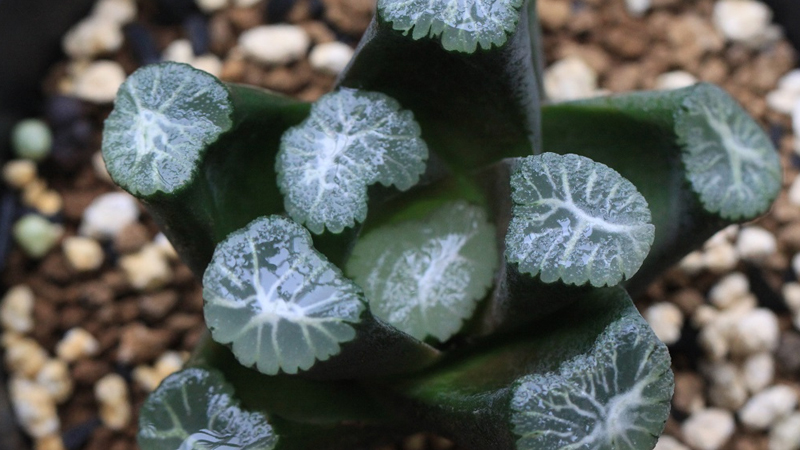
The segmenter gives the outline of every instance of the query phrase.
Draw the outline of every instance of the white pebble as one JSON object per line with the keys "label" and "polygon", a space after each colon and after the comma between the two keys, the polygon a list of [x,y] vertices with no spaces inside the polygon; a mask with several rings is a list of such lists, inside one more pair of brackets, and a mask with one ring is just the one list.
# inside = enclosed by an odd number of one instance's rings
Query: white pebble
{"label": "white pebble", "polygon": [[787,416],[795,409],[798,400],[796,391],[789,386],[779,385],[766,389],[752,397],[740,410],[738,414],[740,421],[747,427],[754,430],[767,430],[777,421]]}
{"label": "white pebble", "polygon": [[93,58],[99,55],[115,52],[121,48],[124,38],[119,24],[99,17],[90,17],[80,22],[71,28],[65,35],[62,41],[62,46],[66,54],[76,60]]}
{"label": "white pebble", "polygon": [[228,5],[228,0],[195,0],[196,5],[204,12],[209,13],[214,12],[220,10],[224,8]]}
{"label": "white pebble", "polygon": [[112,239],[126,226],[138,220],[139,214],[139,209],[135,199],[130,194],[119,192],[102,194],[96,198],[84,212],[79,230],[80,234],[98,239]]}
{"label": "white pebble", "polygon": [[769,107],[780,113],[790,115],[796,103],[800,98],[800,94],[795,92],[784,89],[778,89],[769,92],[766,96],[766,102]]}
{"label": "white pebble", "polygon": [[794,107],[792,111],[792,125],[795,132],[795,145],[794,149],[796,153],[800,154],[800,133],[797,131],[800,130],[800,101],[796,101]]}
{"label": "white pebble", "polygon": [[30,338],[20,338],[9,341],[6,347],[5,358],[6,367],[11,373],[24,378],[33,378],[45,364],[48,359],[47,352],[34,340]]}
{"label": "white pebble", "polygon": [[35,300],[33,291],[27,285],[16,285],[9,289],[4,296],[0,305],[0,320],[4,330],[8,330],[20,333],[27,333],[33,329],[33,309]]}
{"label": "white pebble", "polygon": [[154,248],[158,249],[162,255],[169,260],[174,261],[178,260],[178,256],[179,256],[169,240],[163,233],[159,232],[153,240],[153,244]]}
{"label": "white pebble", "polygon": [[673,437],[668,435],[662,435],[657,442],[653,450],[690,450],[689,448]]}
{"label": "white pebble", "polygon": [[172,279],[172,271],[166,259],[158,248],[151,244],[142,248],[139,252],[122,257],[119,263],[132,287],[141,291],[149,291],[158,289],[166,285]]}
{"label": "white pebble", "polygon": [[120,375],[112,373],[105,376],[98,381],[94,388],[95,397],[100,405],[100,417],[104,425],[113,430],[119,430],[127,426],[131,419],[131,409],[126,382]]}
{"label": "white pebble", "polygon": [[742,368],[743,377],[748,389],[751,394],[755,394],[762,391],[766,388],[773,382],[775,370],[775,362],[771,353],[767,352],[762,352],[749,356],[744,362]]}
{"label": "white pebble", "polygon": [[673,344],[680,339],[684,318],[680,309],[672,303],[666,302],[660,302],[649,307],[645,312],[644,316],[658,338],[667,345]]}
{"label": "white pebble", "polygon": [[573,100],[594,96],[598,86],[597,81],[597,74],[584,60],[578,57],[572,56],[553,63],[545,72],[544,79],[544,85],[547,97],[554,101],[560,101]]}
{"label": "white pebble", "polygon": [[734,328],[731,343],[731,352],[736,355],[745,356],[765,351],[772,351],[777,348],[779,336],[779,327],[777,317],[771,310],[764,308],[758,308],[749,312],[738,320]]}
{"label": "white pebble", "polygon": [[73,328],[68,331],[56,346],[56,354],[58,358],[66,362],[73,362],[83,358],[97,354],[100,348],[97,339],[89,332],[81,328]]}
{"label": "white pebble", "polygon": [[671,72],[663,73],[656,78],[655,85],[655,89],[666,90],[670,90],[682,88],[694,85],[698,82],[698,79],[693,75],[685,71],[673,71]]}
{"label": "white pebble", "polygon": [[16,416],[22,427],[31,437],[38,438],[59,432],[60,424],[55,403],[46,388],[26,379],[14,378],[9,385],[10,395]]}
{"label": "white pebble", "polygon": [[734,411],[740,408],[748,400],[748,392],[745,379],[742,373],[734,364],[726,362],[715,362],[703,368],[703,372],[708,378],[710,382],[708,395],[710,403],[715,406]]}
{"label": "white pebble", "polygon": [[719,0],[714,4],[713,21],[718,30],[730,41],[745,43],[758,43],[769,30],[773,12],[765,4],[754,0]]}
{"label": "white pebble", "polygon": [[336,41],[324,43],[315,46],[310,52],[309,59],[312,68],[322,73],[333,75],[337,75],[342,72],[349,62],[353,55],[354,51],[351,47],[343,43]]}
{"label": "white pebble", "polygon": [[734,419],[732,414],[724,409],[713,408],[710,408],[693,413],[681,426],[685,442],[693,448],[697,450],[717,450],[730,438],[734,431],[735,427]]}
{"label": "white pebble", "polygon": [[791,263],[791,265],[796,277],[800,278],[800,253],[798,253],[793,256]]}
{"label": "white pebble", "polygon": [[740,272],[736,272],[728,275],[723,278],[715,285],[710,290],[708,296],[712,304],[721,309],[725,309],[738,303],[744,297],[750,294],[750,290],[749,282],[745,275]]}
{"label": "white pebble", "polygon": [[791,312],[800,312],[800,283],[794,282],[786,283],[782,286],[782,293],[785,303]]}
{"label": "white pebble", "polygon": [[162,59],[165,61],[169,61],[181,63],[190,64],[195,56],[190,41],[186,39],[177,39],[167,46],[162,54]]}
{"label": "white pebble", "polygon": [[104,258],[104,253],[102,248],[98,242],[93,238],[74,236],[64,239],[62,246],[67,260],[76,271],[81,272],[93,271],[102,265]]}
{"label": "white pebble", "polygon": [[222,71],[223,64],[221,60],[215,55],[211,54],[208,54],[197,57],[190,64],[195,68],[204,71],[216,77],[219,77]]}
{"label": "white pebble", "polygon": [[47,389],[51,396],[58,405],[69,399],[73,391],[73,384],[67,363],[58,359],[51,359],[41,368],[36,377],[36,382],[40,385]]}
{"label": "white pebble", "polygon": [[777,88],[780,90],[784,90],[792,93],[800,94],[800,69],[795,69],[782,76],[778,82]]}
{"label": "white pebble", "polygon": [[704,260],[704,266],[711,272],[719,274],[725,273],[735,268],[739,261],[739,256],[732,244],[725,242],[710,247],[705,250],[703,254]]}
{"label": "white pebble", "polygon": [[650,9],[652,0],[626,0],[625,4],[627,9],[630,14],[634,16],[639,17],[643,15]]}
{"label": "white pebble", "polygon": [[800,450],[800,412],[796,412],[777,422],[770,431],[769,438],[768,450]]}
{"label": "white pebble", "polygon": [[124,25],[136,19],[137,11],[135,0],[100,0],[95,5],[90,15],[96,18],[101,19],[115,23],[119,25]]}
{"label": "white pebble", "polygon": [[126,76],[122,67],[117,62],[104,60],[92,63],[88,68],[77,76],[74,87],[74,94],[76,97],[89,102],[100,104],[111,103],[115,99],[118,89],[125,80]]}
{"label": "white pebble", "polygon": [[742,229],[739,233],[736,245],[737,252],[742,260],[756,262],[763,260],[777,251],[777,241],[774,235],[762,227],[750,226]]}
{"label": "white pebble", "polygon": [[679,268],[685,273],[689,275],[696,275],[705,268],[705,257],[702,251],[693,251],[680,260],[678,264]]}
{"label": "white pebble", "polygon": [[270,65],[277,64],[285,64],[297,60],[304,56],[311,42],[310,37],[304,29],[298,26],[290,25],[263,25],[248,30],[242,33],[239,38],[239,43],[246,55],[257,62]]}

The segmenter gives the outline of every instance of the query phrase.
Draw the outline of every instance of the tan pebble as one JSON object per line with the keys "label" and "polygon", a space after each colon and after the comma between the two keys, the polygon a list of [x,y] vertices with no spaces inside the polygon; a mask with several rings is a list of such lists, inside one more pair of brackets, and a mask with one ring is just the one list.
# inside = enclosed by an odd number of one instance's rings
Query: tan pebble
{"label": "tan pebble", "polygon": [[700,292],[692,288],[685,288],[676,292],[670,296],[669,301],[670,301],[680,308],[684,315],[689,316],[693,315],[695,311],[700,305],[704,304],[704,297]]}
{"label": "tan pebble", "polygon": [[114,52],[119,49],[122,45],[124,38],[119,24],[117,23],[99,18],[90,17],[80,22],[69,30],[64,36],[62,41],[62,45],[66,54],[77,60],[83,60],[90,59],[101,54]]}
{"label": "tan pebble", "polygon": [[52,216],[60,212],[63,207],[63,200],[60,194],[54,190],[48,189],[41,193],[34,201],[32,206],[45,216]]}
{"label": "tan pebble", "polygon": [[37,169],[36,164],[33,160],[26,159],[8,161],[3,167],[2,172],[3,179],[6,184],[13,188],[20,189],[35,179],[37,175]]}
{"label": "tan pebble", "polygon": [[65,448],[63,440],[59,434],[52,434],[45,436],[41,437],[35,440],[34,445],[34,450],[64,450]]}
{"label": "tan pebble", "polygon": [[169,342],[170,334],[168,331],[151,329],[140,323],[133,323],[123,328],[120,338],[120,343],[117,355],[117,360],[124,364],[139,363],[151,360],[159,356],[164,350]]}
{"label": "tan pebble", "polygon": [[95,173],[99,178],[103,180],[109,182],[113,182],[107,169],[101,152],[97,151],[92,157],[91,163]]}
{"label": "tan pebble", "polygon": [[58,359],[49,359],[38,373],[36,377],[36,382],[40,385],[47,389],[51,396],[58,405],[69,399],[73,391],[73,384],[67,364],[63,361]]}
{"label": "tan pebble", "polygon": [[132,414],[128,393],[127,385],[125,381],[120,375],[111,373],[102,378],[95,384],[94,391],[95,397],[100,405],[100,417],[104,425],[113,430],[120,430],[126,427],[131,420]]}
{"label": "tan pebble", "polygon": [[104,253],[102,248],[96,240],[86,237],[73,236],[65,239],[62,244],[64,253],[68,261],[72,268],[79,272],[86,272],[95,270],[102,265],[104,258]]}
{"label": "tan pebble", "polygon": [[60,429],[60,422],[56,410],[56,406],[48,391],[43,387],[32,381],[15,377],[9,384],[9,392],[17,419],[24,430],[33,438],[38,438],[54,434]]}
{"label": "tan pebble", "polygon": [[48,190],[46,182],[44,180],[37,178],[26,184],[22,191],[21,200],[27,206],[34,207],[40,196],[44,194]]}
{"label": "tan pebble", "polygon": [[102,60],[94,63],[90,66],[75,80],[74,95],[80,99],[90,102],[100,104],[111,103],[114,99],[119,88],[125,80],[126,76],[125,72],[120,64],[114,61]]}
{"label": "tan pebble", "polygon": [[71,328],[56,346],[56,353],[59,358],[66,362],[73,362],[86,357],[95,355],[99,350],[99,344],[96,338],[87,331],[81,328]]}
{"label": "tan pebble", "polygon": [[140,365],[133,370],[132,377],[134,381],[146,392],[151,392],[156,389],[163,379],[154,368],[144,365]]}
{"label": "tan pebble", "polygon": [[30,338],[23,338],[11,341],[7,347],[5,355],[6,367],[9,371],[22,377],[31,378],[35,376],[44,365],[48,359],[47,352],[34,340]]}
{"label": "tan pebble", "polygon": [[673,405],[676,410],[688,414],[701,410],[706,406],[704,401],[705,383],[702,377],[693,372],[677,372],[675,375],[675,387],[673,399]]}
{"label": "tan pebble", "polygon": [[708,248],[704,253],[704,265],[710,272],[721,274],[731,270],[739,263],[739,257],[733,245],[729,243],[724,243]]}
{"label": "tan pebble", "polygon": [[181,369],[185,361],[184,357],[181,353],[174,351],[168,351],[161,355],[154,365],[154,368],[163,378]]}
{"label": "tan pebble", "polygon": [[153,244],[161,253],[164,257],[172,261],[178,261],[178,255],[176,251],[168,239],[163,233],[159,233],[153,240]]}
{"label": "tan pebble", "polygon": [[32,314],[35,300],[33,291],[26,285],[18,285],[11,288],[7,291],[0,304],[0,321],[4,329],[21,333],[26,333],[32,330],[33,326],[33,318]]}
{"label": "tan pebble", "polygon": [[146,227],[142,224],[138,222],[132,222],[122,228],[114,238],[114,249],[121,254],[126,254],[140,251],[149,241],[149,233]]}
{"label": "tan pebble", "polygon": [[172,271],[167,261],[164,257],[159,249],[152,245],[147,245],[143,249],[136,253],[124,256],[120,259],[119,264],[125,273],[130,285],[134,288],[141,291],[150,291],[159,289],[165,286],[172,278]]}
{"label": "tan pebble", "polygon": [[540,21],[543,27],[549,30],[557,30],[565,26],[570,19],[571,11],[571,3],[563,0],[539,0],[536,5]]}

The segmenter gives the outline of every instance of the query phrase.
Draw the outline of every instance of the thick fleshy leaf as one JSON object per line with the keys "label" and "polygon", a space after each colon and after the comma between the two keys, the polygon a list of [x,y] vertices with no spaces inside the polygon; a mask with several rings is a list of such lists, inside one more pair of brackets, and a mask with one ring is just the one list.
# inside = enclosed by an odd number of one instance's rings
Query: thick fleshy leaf
{"label": "thick fleshy leaf", "polygon": [[317,361],[323,361],[340,352],[340,344],[354,339],[356,334],[352,324],[359,322],[366,305],[360,288],[343,276],[340,270],[312,247],[311,235],[299,224],[278,215],[257,219],[219,244],[203,279],[206,321],[216,342],[231,345],[234,354],[243,366],[254,367],[264,374],[275,374],[281,371],[292,374],[309,368]]}
{"label": "thick fleshy leaf", "polygon": [[673,378],[670,368],[670,360],[666,347],[658,341],[645,323],[625,317],[608,327],[598,339],[591,354],[578,356],[563,364],[558,372],[529,375],[519,381],[513,393],[511,418],[515,434],[519,436],[517,450],[635,450],[652,449],[662,431],[669,412],[669,404],[673,390]]}
{"label": "thick fleshy leaf", "polygon": [[445,204],[423,220],[412,220],[378,228],[368,233],[357,242],[347,266],[347,272],[365,291],[373,313],[403,331],[419,339],[431,336],[440,341],[446,340],[460,329],[464,320],[471,316],[477,303],[491,286],[497,262],[494,228],[481,208],[461,201]]}
{"label": "thick fleshy leaf", "polygon": [[283,136],[276,164],[279,186],[284,195],[285,207],[290,216],[316,234],[321,234],[326,228],[333,233],[340,233],[344,228],[354,226],[356,221],[363,222],[367,213],[367,187],[376,183],[405,190],[416,184],[424,170],[428,154],[427,146],[420,136],[421,131],[411,112],[402,109],[397,101],[381,93],[342,88],[319,99],[313,106],[309,117],[299,125],[288,130]]}
{"label": "thick fleshy leaf", "polygon": [[166,63],[146,66],[136,71],[122,84],[116,97],[114,109],[105,122],[102,149],[104,159],[109,172],[116,183],[132,194],[147,196],[157,192],[172,193],[189,183],[198,172],[198,164],[207,146],[231,127],[233,107],[228,89],[219,80],[207,73],[179,63]]}
{"label": "thick fleshy leaf", "polygon": [[419,0],[379,0],[377,6],[380,17],[387,22],[391,22],[394,29],[406,33],[411,32],[414,39],[420,39],[424,37],[439,37],[445,50],[472,53],[479,47],[487,50],[493,46],[502,46],[506,41],[509,34],[513,33],[519,20],[519,8],[523,5],[523,0],[445,0],[441,1]]}
{"label": "thick fleshy leaf", "polygon": [[780,190],[782,177],[779,158],[769,138],[760,127],[734,100],[718,87],[711,85],[704,85],[683,101],[682,108],[676,115],[676,131],[683,148],[682,157],[689,181],[706,209],[730,220],[750,219],[766,211]]}
{"label": "thick fleshy leaf", "polygon": [[513,211],[506,239],[506,257],[510,262],[519,264],[519,271],[534,275],[540,274],[542,281],[549,283],[561,279],[564,283],[580,285],[588,282],[595,286],[614,285],[635,274],[647,255],[654,238],[654,230],[646,201],[631,183],[609,167],[582,156],[547,153],[521,159],[511,176]]}
{"label": "thick fleshy leaf", "polygon": [[276,446],[278,439],[264,414],[257,412],[249,412],[241,408],[232,388],[218,371],[198,368],[189,368],[171,375],[150,395],[142,407],[139,424],[138,443],[143,450],[223,450],[227,449],[250,450],[270,450]]}

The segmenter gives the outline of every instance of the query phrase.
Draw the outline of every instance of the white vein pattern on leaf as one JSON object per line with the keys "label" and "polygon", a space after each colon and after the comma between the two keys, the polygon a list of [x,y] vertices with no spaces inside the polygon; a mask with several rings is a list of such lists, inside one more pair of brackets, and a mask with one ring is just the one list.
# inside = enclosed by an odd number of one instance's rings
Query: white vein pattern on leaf
{"label": "white vein pattern on leaf", "polygon": [[780,188],[781,177],[778,156],[765,134],[751,118],[721,92],[716,95],[705,93],[698,98],[689,97],[686,102],[686,109],[678,118],[678,130],[684,144],[683,160],[691,183],[699,193],[703,204],[712,212],[719,212],[724,218],[735,219],[746,217],[752,218],[766,210],[771,200]]}
{"label": "white vein pattern on leaf", "polygon": [[[568,283],[581,284],[587,281],[596,286],[617,284],[622,278],[631,276],[636,272],[646,256],[654,238],[654,232],[646,202],[631,183],[607,167],[576,155],[543,154],[537,157],[527,158],[512,175],[512,184],[514,207],[507,237],[507,255],[510,261],[519,263],[522,271],[535,275],[540,273],[544,282],[552,282],[559,278]],[[582,191],[572,192],[582,184]],[[585,179],[576,179],[585,175]]]}
{"label": "white vein pattern on leaf", "polygon": [[[579,356],[565,363],[559,373],[539,374],[525,377],[515,392],[512,404],[512,419],[520,450],[547,448],[558,450],[637,450],[654,445],[668,415],[668,406],[671,396],[669,368],[669,359],[663,347],[634,326],[621,340],[613,331],[604,333],[591,354]],[[640,358],[634,374],[622,373],[618,368],[627,366],[626,359]]]}
{"label": "white vein pattern on leaf", "polygon": [[[128,189],[138,193],[149,194],[158,191],[170,192],[189,181],[196,170],[196,165],[205,146],[222,132],[223,128],[208,115],[182,106],[206,96],[209,104],[224,105],[223,112],[228,106],[225,102],[227,92],[211,80],[203,80],[207,85],[192,92],[190,86],[196,81],[194,76],[209,77],[203,74],[185,73],[190,69],[176,70],[155,66],[141,69],[152,73],[131,76],[122,86],[116,102],[115,108],[106,124],[107,131],[104,136],[104,157],[113,176]],[[153,76],[151,91],[146,97],[138,80]],[[169,70],[168,77],[179,75],[179,79],[170,79],[170,92],[161,92],[162,79]],[[188,95],[183,92],[190,88]],[[181,106],[175,104],[179,99]]]}
{"label": "white vein pattern on leaf", "polygon": [[487,50],[493,46],[501,46],[506,42],[509,34],[513,33],[519,21],[519,9],[523,2],[519,0],[378,0],[378,11],[385,21],[391,22],[394,29],[408,33],[413,29],[412,37],[416,39],[439,36],[445,50],[473,53],[478,46]]}
{"label": "white vein pattern on leaf", "polygon": [[464,319],[470,316],[477,300],[481,298],[491,284],[496,261],[496,251],[493,241],[494,231],[480,208],[463,202],[455,202],[443,206],[423,221],[411,221],[375,230],[357,243],[347,270],[364,288],[374,314],[420,340],[431,335],[442,342],[458,331]]}
{"label": "white vein pattern on leaf", "polygon": [[[174,441],[180,441],[179,450],[204,450],[236,448],[242,450],[268,450],[274,447],[277,438],[263,414],[256,412],[248,412],[241,409],[238,401],[231,396],[233,390],[221,375],[198,368],[190,368],[177,373],[166,379],[148,400],[143,410],[140,436],[155,442],[153,449],[174,449]],[[165,412],[170,420],[153,420],[154,409]],[[177,394],[179,398],[173,398]]]}
{"label": "white vein pattern on leaf", "polygon": [[[310,235],[300,226],[277,216],[250,225],[245,235],[236,236],[230,248],[222,246],[222,252],[244,252],[249,259],[247,265],[230,270],[223,265],[227,262],[222,258],[213,262],[204,278],[207,320],[214,339],[224,343],[233,343],[234,353],[243,365],[254,365],[264,373],[273,374],[281,370],[290,373],[307,369],[318,360],[325,360],[339,352],[339,344],[355,338],[355,332],[350,324],[358,322],[361,313],[365,307],[360,290],[311,247]],[[289,338],[291,349],[284,349],[280,343]],[[261,257],[266,251],[270,256]]]}
{"label": "white vein pattern on leaf", "polygon": [[386,186],[394,185],[401,190],[406,190],[415,184],[424,170],[428,154],[427,147],[419,136],[420,130],[409,111],[401,110],[399,104],[389,97],[378,93],[341,89],[323,97],[313,106],[309,118],[300,125],[289,130],[283,136],[276,166],[279,185],[285,197],[285,206],[290,216],[319,235],[326,228],[335,233],[364,220],[367,212],[367,187],[378,182]]}

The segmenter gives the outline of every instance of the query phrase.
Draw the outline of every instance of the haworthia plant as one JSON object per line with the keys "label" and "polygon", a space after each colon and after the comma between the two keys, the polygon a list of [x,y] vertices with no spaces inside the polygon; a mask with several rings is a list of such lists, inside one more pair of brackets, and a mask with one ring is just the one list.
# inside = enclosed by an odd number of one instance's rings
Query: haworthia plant
{"label": "haworthia plant", "polygon": [[252,449],[365,448],[421,430],[440,433],[466,449],[652,450],[668,415],[673,382],[668,352],[637,313],[627,292],[638,292],[661,271],[729,222],[750,220],[767,209],[781,186],[777,152],[755,122],[721,89],[703,84],[680,90],[629,94],[541,106],[541,53],[535,1],[514,0],[419,1],[379,0],[376,16],[334,90],[312,105],[258,89],[224,82],[184,64],[164,63],[139,69],[122,86],[104,132],[103,153],[113,180],[144,202],[185,261],[203,281],[204,311],[209,330],[185,370],[168,378],[143,406],[139,441],[143,449]]}

